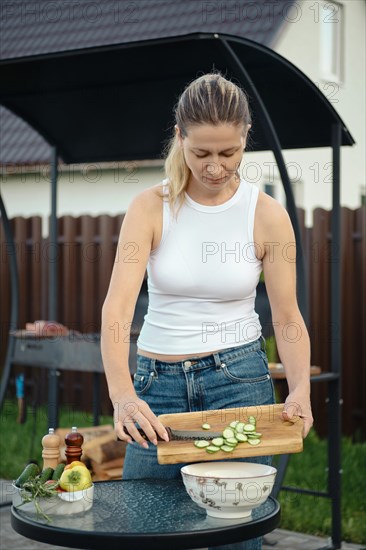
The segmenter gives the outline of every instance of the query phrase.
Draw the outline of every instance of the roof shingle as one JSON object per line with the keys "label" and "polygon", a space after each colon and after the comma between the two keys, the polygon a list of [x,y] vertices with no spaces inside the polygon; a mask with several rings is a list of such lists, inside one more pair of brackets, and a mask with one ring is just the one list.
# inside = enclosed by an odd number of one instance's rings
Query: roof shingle
{"label": "roof shingle", "polygon": [[[1,28],[0,59],[12,59],[20,57],[106,45],[180,35],[195,32],[218,32],[240,36],[254,40],[267,46],[271,45],[288,18],[288,11],[295,0],[253,0],[211,2],[192,0],[141,0],[132,2],[123,0],[103,0],[99,2],[58,0],[51,2],[14,0],[0,5],[1,15]],[[49,162],[50,157],[50,148],[46,141],[26,123],[11,112],[0,106],[0,164]]]}

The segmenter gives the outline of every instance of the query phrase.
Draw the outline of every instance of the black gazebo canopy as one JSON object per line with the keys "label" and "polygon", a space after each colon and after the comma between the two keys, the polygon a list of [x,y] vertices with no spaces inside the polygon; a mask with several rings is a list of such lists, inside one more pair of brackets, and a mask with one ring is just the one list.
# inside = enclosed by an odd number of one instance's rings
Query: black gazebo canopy
{"label": "black gazebo canopy", "polygon": [[[249,151],[273,151],[286,195],[288,211],[294,228],[297,244],[298,302],[304,318],[308,323],[305,271],[298,220],[289,177],[281,149],[332,147],[333,176],[332,246],[336,255],[340,245],[340,146],[355,144],[354,139],[332,105],[312,81],[293,64],[269,48],[251,40],[227,34],[195,33],[185,35],[2,60],[0,64],[0,103],[21,117],[32,126],[53,146],[52,165],[52,195],[50,237],[51,243],[57,243],[56,191],[58,154],[67,163],[135,160],[160,158],[163,144],[170,135],[174,123],[172,109],[187,83],[200,75],[216,68],[246,90],[253,114],[252,141]],[[332,372],[320,375],[319,379],[328,381],[330,426],[329,441],[329,492],[323,495],[332,497],[333,517],[332,539],[336,549],[340,547],[340,416],[341,344],[339,340],[331,342]],[[340,261],[332,263],[331,292],[331,323],[340,327]],[[11,253],[10,260],[12,275],[12,299],[11,328],[16,328],[18,296],[15,254]],[[49,320],[56,320],[56,261],[50,261]],[[10,248],[14,245],[4,205],[0,198],[1,213]],[[0,404],[3,399],[9,373],[5,367],[1,387]],[[50,400],[55,400],[56,379],[53,375]]]}
{"label": "black gazebo canopy", "polygon": [[[249,95],[255,118],[252,133],[254,140],[252,151],[271,150],[271,142],[261,121],[258,106],[259,97],[264,104],[277,135],[281,149],[288,149],[331,146],[331,125],[336,122],[341,125],[341,145],[353,145],[354,141],[348,130],[330,103],[311,80],[292,64],[269,48],[250,40],[229,35],[200,33],[182,36],[83,49],[0,61],[1,81],[0,102],[28,122],[51,144],[55,146],[65,163],[152,159],[160,157],[163,140],[167,138],[172,118],[172,107],[188,81],[216,67],[235,79],[244,86]],[[255,86],[255,90],[249,87],[242,69]],[[238,66],[236,55],[242,66]]]}

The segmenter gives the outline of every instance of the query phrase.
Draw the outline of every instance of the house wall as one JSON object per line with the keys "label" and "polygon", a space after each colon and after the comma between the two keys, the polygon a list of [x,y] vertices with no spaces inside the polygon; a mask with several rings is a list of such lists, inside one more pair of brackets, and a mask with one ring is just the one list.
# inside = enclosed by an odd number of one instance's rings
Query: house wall
{"label": "house wall", "polygon": [[[163,174],[162,168],[157,166],[136,168],[131,173],[131,166],[126,170],[121,162],[121,166],[111,169],[98,170],[95,165],[83,165],[81,172],[79,165],[61,166],[58,181],[58,195],[57,210],[58,216],[67,215],[77,216],[87,214],[94,216],[102,214],[116,215],[126,211],[129,204],[135,195],[145,189],[161,181]],[[7,175],[1,183],[2,194],[9,218],[17,216],[27,217],[37,215],[42,217],[43,236],[47,236],[51,197],[50,190],[50,183],[47,166],[40,172],[24,173],[20,175]]]}
{"label": "house wall", "polygon": [[[328,2],[308,0],[297,0],[295,7],[296,12],[291,16],[294,21],[285,26],[274,44],[274,49],[294,64],[313,81],[332,104],[348,128],[356,143],[353,147],[341,147],[341,204],[355,209],[361,204],[361,194],[365,194],[365,155],[366,147],[365,128],[366,112],[365,107],[366,89],[365,82],[366,48],[365,40],[366,4],[365,0],[341,0],[337,2],[341,6],[344,27],[342,81],[333,83],[322,77],[320,64],[321,42],[321,19],[326,16],[322,5]],[[331,167],[328,163],[332,160],[330,147],[304,150],[285,151],[284,155],[286,162],[294,161],[301,165],[304,182],[303,189],[303,206],[308,212],[319,206],[327,209],[331,208],[332,194]],[[314,132],[316,132],[316,120],[314,120]],[[338,18],[335,12],[334,19]]]}

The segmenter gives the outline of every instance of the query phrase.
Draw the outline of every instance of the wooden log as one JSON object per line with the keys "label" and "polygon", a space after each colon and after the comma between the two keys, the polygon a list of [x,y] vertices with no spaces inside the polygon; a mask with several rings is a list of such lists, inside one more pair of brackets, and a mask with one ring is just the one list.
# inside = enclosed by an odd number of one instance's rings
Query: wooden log
{"label": "wooden log", "polygon": [[120,468],[110,468],[112,469],[105,470],[105,474],[109,476],[107,477],[110,479],[121,479],[122,477],[122,469]]}
{"label": "wooden log", "polygon": [[83,453],[90,458],[99,464],[123,457],[125,453],[126,442],[116,441],[116,437],[114,432],[99,437],[86,443],[83,447]]}
{"label": "wooden log", "polygon": [[[84,444],[93,439],[114,431],[113,426],[108,424],[103,425],[88,427],[78,427],[78,431],[83,435],[84,439]],[[71,426],[68,428],[57,428],[54,432],[64,441],[65,436],[71,431]]]}
{"label": "wooden log", "polygon": [[125,447],[124,449],[123,443],[115,441],[109,441],[88,449],[85,454],[96,462],[100,464],[107,462],[116,458],[123,457],[125,452]]}
{"label": "wooden log", "polygon": [[90,466],[93,472],[97,473],[98,474],[106,471],[112,468],[119,468],[121,473],[124,461],[124,457],[119,457],[119,458],[100,464],[91,459],[90,460]]}
{"label": "wooden log", "polygon": [[98,481],[113,479],[122,479],[122,475],[123,467],[124,457],[120,457],[120,458],[112,460],[102,464],[99,464],[93,460],[90,460],[90,464],[92,472],[92,476],[93,480]]}
{"label": "wooden log", "polygon": [[[87,459],[87,457],[85,454],[85,447],[89,442],[94,440],[100,437],[108,434],[113,439],[114,430],[112,425],[107,424],[105,425],[78,428],[78,431],[83,435],[84,439],[82,448],[83,452],[81,459],[84,463]],[[71,431],[71,427],[69,428],[56,428],[55,433],[61,438],[62,444],[60,447],[60,455],[62,461],[66,461],[65,450],[66,446],[64,442],[66,435]]]}
{"label": "wooden log", "polygon": [[105,481],[110,480],[110,478],[108,474],[106,472],[102,471],[101,473],[95,474],[97,473],[92,473],[92,481]]}

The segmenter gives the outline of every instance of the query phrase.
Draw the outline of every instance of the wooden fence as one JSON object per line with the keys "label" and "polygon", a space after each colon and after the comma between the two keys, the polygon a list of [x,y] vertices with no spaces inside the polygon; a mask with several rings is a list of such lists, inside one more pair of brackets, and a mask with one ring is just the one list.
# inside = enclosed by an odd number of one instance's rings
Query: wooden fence
{"label": "wooden fence", "polygon": [[[299,210],[303,245],[306,258],[310,314],[309,330],[312,346],[312,364],[320,366],[324,372],[330,370],[330,343],[333,338],[342,338],[343,410],[343,433],[365,439],[366,417],[366,206],[355,210],[342,208],[342,241],[341,252],[342,280],[342,327],[330,327],[330,271],[332,262],[339,260],[332,255],[331,236],[331,213],[322,209],[315,209],[312,229],[304,226],[304,212]],[[63,216],[58,221],[59,240],[57,249],[59,285],[58,294],[58,322],[83,333],[100,332],[101,309],[107,290],[115,254],[117,241],[123,215],[113,217],[105,215],[94,217],[85,215],[80,217]],[[15,236],[16,252],[19,269],[20,299],[19,328],[23,328],[26,322],[47,318],[48,297],[47,293],[48,263],[56,253],[42,237],[41,219],[37,217],[25,218],[18,217],[11,220],[12,229]],[[85,373],[62,372],[60,379],[60,403],[84,411],[91,411],[92,375]],[[1,305],[0,316],[0,360],[2,366],[5,358],[10,311],[10,286],[8,264],[9,251],[6,244],[2,225],[0,224],[1,261],[0,266]],[[26,373],[28,402],[45,402],[47,398],[47,373],[44,369],[27,368]],[[325,414],[326,409],[327,387],[325,383],[313,384],[312,398],[317,431],[323,436],[326,432]],[[102,412],[110,415],[111,409],[105,380],[102,389]],[[15,395],[14,382],[15,373],[22,370],[20,366],[13,369],[8,395]]]}

